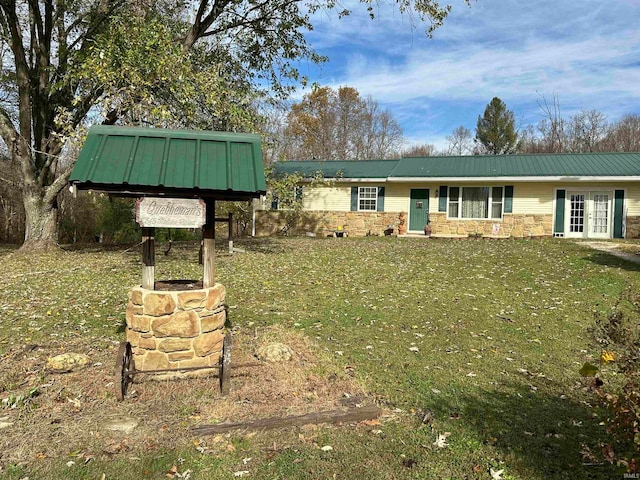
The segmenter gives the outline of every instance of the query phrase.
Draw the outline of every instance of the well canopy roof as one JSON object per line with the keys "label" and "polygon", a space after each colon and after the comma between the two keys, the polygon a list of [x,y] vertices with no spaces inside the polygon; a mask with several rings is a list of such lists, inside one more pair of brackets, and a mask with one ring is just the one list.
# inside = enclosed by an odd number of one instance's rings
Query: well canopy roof
{"label": "well canopy roof", "polygon": [[124,196],[161,195],[176,197],[194,197],[233,200],[255,198],[265,194],[266,187],[259,135],[218,132],[128,127],[94,126],[90,130],[70,177],[70,183],[80,189],[93,189]]}
{"label": "well canopy roof", "polygon": [[395,160],[335,161],[299,161],[279,162],[274,169],[280,173],[298,173],[306,177],[311,177],[318,171],[322,172],[325,178],[362,179],[377,179],[390,181],[414,178],[419,179],[464,179],[509,177],[510,178],[537,178],[541,180],[545,178],[620,177],[640,177],[640,153],[581,153],[579,154],[528,154],[487,156],[457,156],[407,157]]}

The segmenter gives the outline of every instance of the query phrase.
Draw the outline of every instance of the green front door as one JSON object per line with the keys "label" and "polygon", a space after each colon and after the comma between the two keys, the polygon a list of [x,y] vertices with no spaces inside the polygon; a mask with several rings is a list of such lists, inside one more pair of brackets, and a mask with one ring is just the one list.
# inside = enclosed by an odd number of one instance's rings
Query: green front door
{"label": "green front door", "polygon": [[409,231],[423,231],[424,227],[428,222],[429,202],[429,189],[411,189],[410,194],[409,226]]}

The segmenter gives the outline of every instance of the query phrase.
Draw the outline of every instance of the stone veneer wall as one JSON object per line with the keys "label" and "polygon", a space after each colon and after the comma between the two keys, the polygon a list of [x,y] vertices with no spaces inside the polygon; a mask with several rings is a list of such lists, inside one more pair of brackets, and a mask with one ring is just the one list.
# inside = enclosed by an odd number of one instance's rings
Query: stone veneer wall
{"label": "stone veneer wall", "polygon": [[626,227],[625,238],[631,239],[634,238],[640,238],[640,217],[634,216],[626,216]]}
{"label": "stone veneer wall", "polygon": [[503,220],[462,220],[446,219],[446,213],[431,213],[429,216],[433,234],[444,234],[471,235],[475,234],[486,235],[492,235],[494,223],[500,225],[500,229],[498,235],[520,238],[534,236],[553,236],[553,220],[552,215],[503,214]]}
{"label": "stone veneer wall", "polygon": [[[381,235],[389,228],[394,228],[397,234],[398,216],[400,212],[358,212],[350,211],[346,212],[334,211],[301,212],[298,220],[288,233],[296,235],[303,235],[307,232],[312,232],[323,237],[341,225],[351,236]],[[286,223],[284,211],[256,211],[256,236],[278,235]]]}
{"label": "stone veneer wall", "polygon": [[[499,235],[510,236],[518,238],[534,236],[553,236],[553,215],[504,214],[503,220],[455,220],[446,218],[446,213],[430,213],[429,217],[433,234],[471,235],[469,234],[492,235],[494,223],[500,225]],[[313,232],[319,235],[325,235],[341,224],[352,236],[380,235],[390,226],[394,228],[394,233],[397,234],[398,216],[400,212],[342,212],[323,211],[319,212],[302,212],[299,219],[288,233],[295,234],[303,234],[307,232]],[[285,224],[283,211],[256,211],[256,236],[277,235]],[[640,217],[636,223],[627,222],[627,237],[632,230],[640,235]]]}
{"label": "stone veneer wall", "polygon": [[[131,343],[135,368],[142,371],[191,367],[205,367],[217,365],[221,356],[224,335],[223,330],[226,320],[226,312],[224,304],[226,289],[222,284],[217,283],[212,287],[205,289],[174,291],[164,291],[148,290],[138,286],[133,288],[129,294],[129,301],[126,312],[126,339]],[[162,376],[182,376],[187,374],[177,372]],[[209,370],[191,373],[210,373]]]}

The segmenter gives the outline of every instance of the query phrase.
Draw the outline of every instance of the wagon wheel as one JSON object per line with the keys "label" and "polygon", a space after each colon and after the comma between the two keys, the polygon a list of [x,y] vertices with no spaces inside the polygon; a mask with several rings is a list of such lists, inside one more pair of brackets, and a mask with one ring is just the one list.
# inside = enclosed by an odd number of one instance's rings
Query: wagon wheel
{"label": "wagon wheel", "polygon": [[126,341],[120,342],[117,354],[114,376],[114,381],[116,389],[116,396],[119,401],[123,401],[129,385],[132,381],[132,376],[128,373],[134,370],[131,344]]}
{"label": "wagon wheel", "polygon": [[231,335],[227,334],[224,338],[223,343],[223,347],[219,373],[221,394],[224,396],[228,395],[230,391],[231,363],[232,339]]}

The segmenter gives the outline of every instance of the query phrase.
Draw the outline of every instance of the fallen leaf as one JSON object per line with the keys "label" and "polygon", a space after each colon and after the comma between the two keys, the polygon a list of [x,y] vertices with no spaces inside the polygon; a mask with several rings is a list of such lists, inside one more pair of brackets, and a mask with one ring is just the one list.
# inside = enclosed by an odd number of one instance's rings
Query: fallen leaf
{"label": "fallen leaf", "polygon": [[444,448],[450,445],[446,442],[447,438],[452,434],[450,432],[446,432],[442,434],[438,434],[436,441],[432,444],[438,448]]}
{"label": "fallen leaf", "polygon": [[250,471],[246,470],[241,470],[243,471],[237,471],[233,473],[234,477],[242,477],[246,476],[250,474]]}
{"label": "fallen leaf", "polygon": [[498,470],[497,471],[492,468],[490,468],[490,473],[492,480],[501,480],[503,479],[502,475],[504,471],[504,469]]}
{"label": "fallen leaf", "polygon": [[321,450],[325,452],[332,451],[333,449],[333,447],[328,445],[321,447]]}
{"label": "fallen leaf", "polygon": [[598,371],[598,367],[588,362],[585,362],[581,369],[579,371],[580,375],[586,377],[593,377]]}

